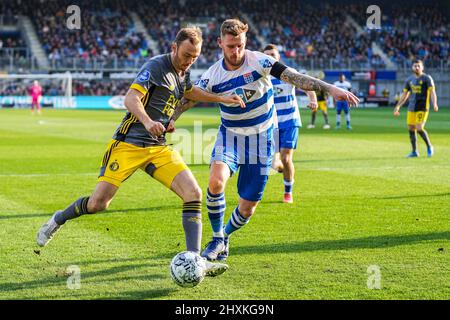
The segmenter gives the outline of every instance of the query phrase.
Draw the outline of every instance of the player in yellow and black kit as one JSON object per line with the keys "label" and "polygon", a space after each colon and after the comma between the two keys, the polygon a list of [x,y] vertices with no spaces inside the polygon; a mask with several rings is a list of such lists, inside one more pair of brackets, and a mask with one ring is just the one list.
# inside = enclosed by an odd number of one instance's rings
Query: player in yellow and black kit
{"label": "player in yellow and black kit", "polygon": [[315,91],[317,97],[318,107],[319,108],[313,109],[312,110],[312,115],[311,122],[307,127],[308,129],[315,128],[315,123],[317,111],[318,109],[321,110],[324,118],[325,123],[323,127],[323,129],[330,129],[330,126],[328,121],[327,104],[327,94],[323,91]]}
{"label": "player in yellow and black kit", "polygon": [[394,110],[394,116],[398,116],[400,108],[406,101],[409,98],[407,121],[412,148],[412,152],[406,157],[418,157],[416,131],[422,137],[426,144],[428,157],[432,156],[434,152],[434,148],[431,144],[427,131],[424,129],[428,116],[430,104],[430,99],[432,100],[434,111],[438,111],[437,97],[435,91],[434,82],[431,76],[426,74],[423,72],[424,68],[422,60],[417,60],[413,63],[412,68],[414,75],[408,78],[406,81],[403,93]]}
{"label": "player in yellow and black kit", "polygon": [[[200,253],[202,227],[201,218],[201,209],[202,193],[195,178],[177,151],[166,145],[165,133],[174,131],[174,122],[171,118],[176,108],[184,108],[180,103],[182,98],[198,101],[215,102],[245,106],[241,98],[237,95],[220,97],[206,92],[194,86],[191,82],[188,70],[200,55],[202,42],[202,34],[199,28],[183,28],[178,33],[172,45],[172,52],[151,58],[141,69],[125,98],[125,105],[128,111],[108,146],[102,162],[97,185],[91,197],[81,197],[65,209],[57,211],[48,222],[41,227],[37,235],[37,241],[40,246],[45,246],[66,221],[87,214],[91,214],[105,210],[109,205],[121,184],[139,168],[177,194],[183,201],[182,223],[185,235],[187,250]],[[214,276],[222,273],[227,269],[227,265],[205,262],[207,266],[207,275]]]}

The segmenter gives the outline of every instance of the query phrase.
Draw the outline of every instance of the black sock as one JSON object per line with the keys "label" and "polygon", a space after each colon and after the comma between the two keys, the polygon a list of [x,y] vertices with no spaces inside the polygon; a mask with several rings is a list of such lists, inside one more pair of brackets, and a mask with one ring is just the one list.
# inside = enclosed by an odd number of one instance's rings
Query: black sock
{"label": "black sock", "polygon": [[192,251],[200,254],[201,244],[202,230],[201,201],[191,201],[183,204],[182,222],[185,235],[186,245],[187,251]]}
{"label": "black sock", "polygon": [[311,124],[314,125],[316,117],[316,112],[312,112],[312,115]]}
{"label": "black sock", "polygon": [[67,220],[73,219],[88,213],[87,206],[87,202],[88,204],[89,197],[81,197],[70,205],[63,211],[55,215],[55,222],[60,225],[64,224]]}
{"label": "black sock", "polygon": [[419,134],[425,142],[428,148],[429,148],[431,147],[431,143],[429,139],[428,132],[423,129],[424,130],[419,130],[418,132]]}
{"label": "black sock", "polygon": [[328,125],[328,116],[325,112],[323,115],[324,116],[325,124]]}
{"label": "black sock", "polygon": [[417,140],[416,131],[414,130],[409,130],[410,140],[412,147],[412,151],[415,152],[416,152],[417,148]]}

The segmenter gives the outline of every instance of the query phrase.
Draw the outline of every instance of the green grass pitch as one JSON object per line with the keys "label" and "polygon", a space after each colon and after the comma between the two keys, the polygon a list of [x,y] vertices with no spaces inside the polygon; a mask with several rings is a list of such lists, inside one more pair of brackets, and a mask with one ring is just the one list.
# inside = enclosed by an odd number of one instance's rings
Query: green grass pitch
{"label": "green grass pitch", "polygon": [[[427,128],[435,148],[435,157],[427,158],[423,141],[418,137],[420,158],[407,160],[405,156],[410,150],[404,107],[400,118],[392,117],[392,109],[360,109],[352,110],[353,132],[321,129],[322,119],[319,111],[316,130],[300,129],[299,149],[295,153],[296,181],[294,188],[294,205],[281,203],[283,191],[281,174],[270,176],[263,199],[250,223],[232,237],[228,271],[220,277],[207,279],[194,289],[183,289],[173,284],[168,270],[171,257],[185,249],[181,221],[181,200],[140,171],[125,182],[107,212],[69,221],[44,249],[35,244],[36,232],[55,210],[63,208],[82,195],[89,195],[95,186],[99,167],[106,145],[123,116],[123,112],[47,110],[40,116],[32,116],[28,110],[0,110],[0,299],[450,299],[450,108],[430,113]],[[178,123],[178,133],[183,129],[193,132],[193,121],[202,121],[203,130],[216,128],[220,120],[217,109],[194,109],[185,114]],[[226,221],[237,202],[236,177],[232,177],[226,189],[227,206]],[[208,165],[195,163],[191,168],[205,194],[208,178]],[[75,264],[80,270],[80,290],[68,289],[68,268]],[[211,233],[204,203],[203,218],[203,246],[210,239]],[[379,275],[381,288],[369,289],[368,284]],[[301,110],[304,125],[310,121],[309,110]],[[201,147],[207,149],[213,139],[211,134]],[[330,110],[330,121],[334,124],[335,112]],[[372,268],[379,268],[380,274],[371,273]]]}

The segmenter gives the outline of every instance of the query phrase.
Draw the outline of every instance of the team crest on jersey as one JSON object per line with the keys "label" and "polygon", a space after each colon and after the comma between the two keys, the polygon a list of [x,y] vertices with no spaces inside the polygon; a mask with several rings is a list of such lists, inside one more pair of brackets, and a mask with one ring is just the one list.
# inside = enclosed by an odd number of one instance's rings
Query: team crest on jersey
{"label": "team crest on jersey", "polygon": [[209,82],[209,79],[200,79],[202,80],[198,80],[196,84],[196,85],[201,86],[199,87],[206,90],[207,87]]}
{"label": "team crest on jersey", "polygon": [[112,171],[117,171],[119,169],[119,165],[117,161],[116,160],[110,164],[109,169]]}
{"label": "team crest on jersey", "polygon": [[264,68],[268,68],[272,67],[272,64],[269,59],[262,59],[264,60],[259,60],[260,65]]}
{"label": "team crest on jersey", "polygon": [[241,97],[241,98],[244,102],[248,102],[253,96],[256,92],[257,91],[253,90],[239,88],[237,89],[236,89],[234,93],[239,96]]}
{"label": "team crest on jersey", "polygon": [[251,72],[249,73],[243,74],[243,78],[245,83],[247,84],[253,82],[254,80],[253,74]]}
{"label": "team crest on jersey", "polygon": [[138,81],[143,82],[148,81],[150,77],[150,72],[147,70],[145,70],[141,72],[138,77]]}

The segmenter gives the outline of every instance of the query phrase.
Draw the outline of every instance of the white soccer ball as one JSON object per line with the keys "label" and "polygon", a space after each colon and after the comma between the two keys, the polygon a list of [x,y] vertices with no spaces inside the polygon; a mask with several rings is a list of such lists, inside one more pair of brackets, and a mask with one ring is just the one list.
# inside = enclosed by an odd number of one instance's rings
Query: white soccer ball
{"label": "white soccer ball", "polygon": [[205,262],[203,258],[198,254],[194,252],[190,251],[185,251],[177,254],[172,260],[170,266],[170,271],[173,281],[177,284],[182,287],[193,287],[197,285],[202,282],[205,276],[206,268]]}

